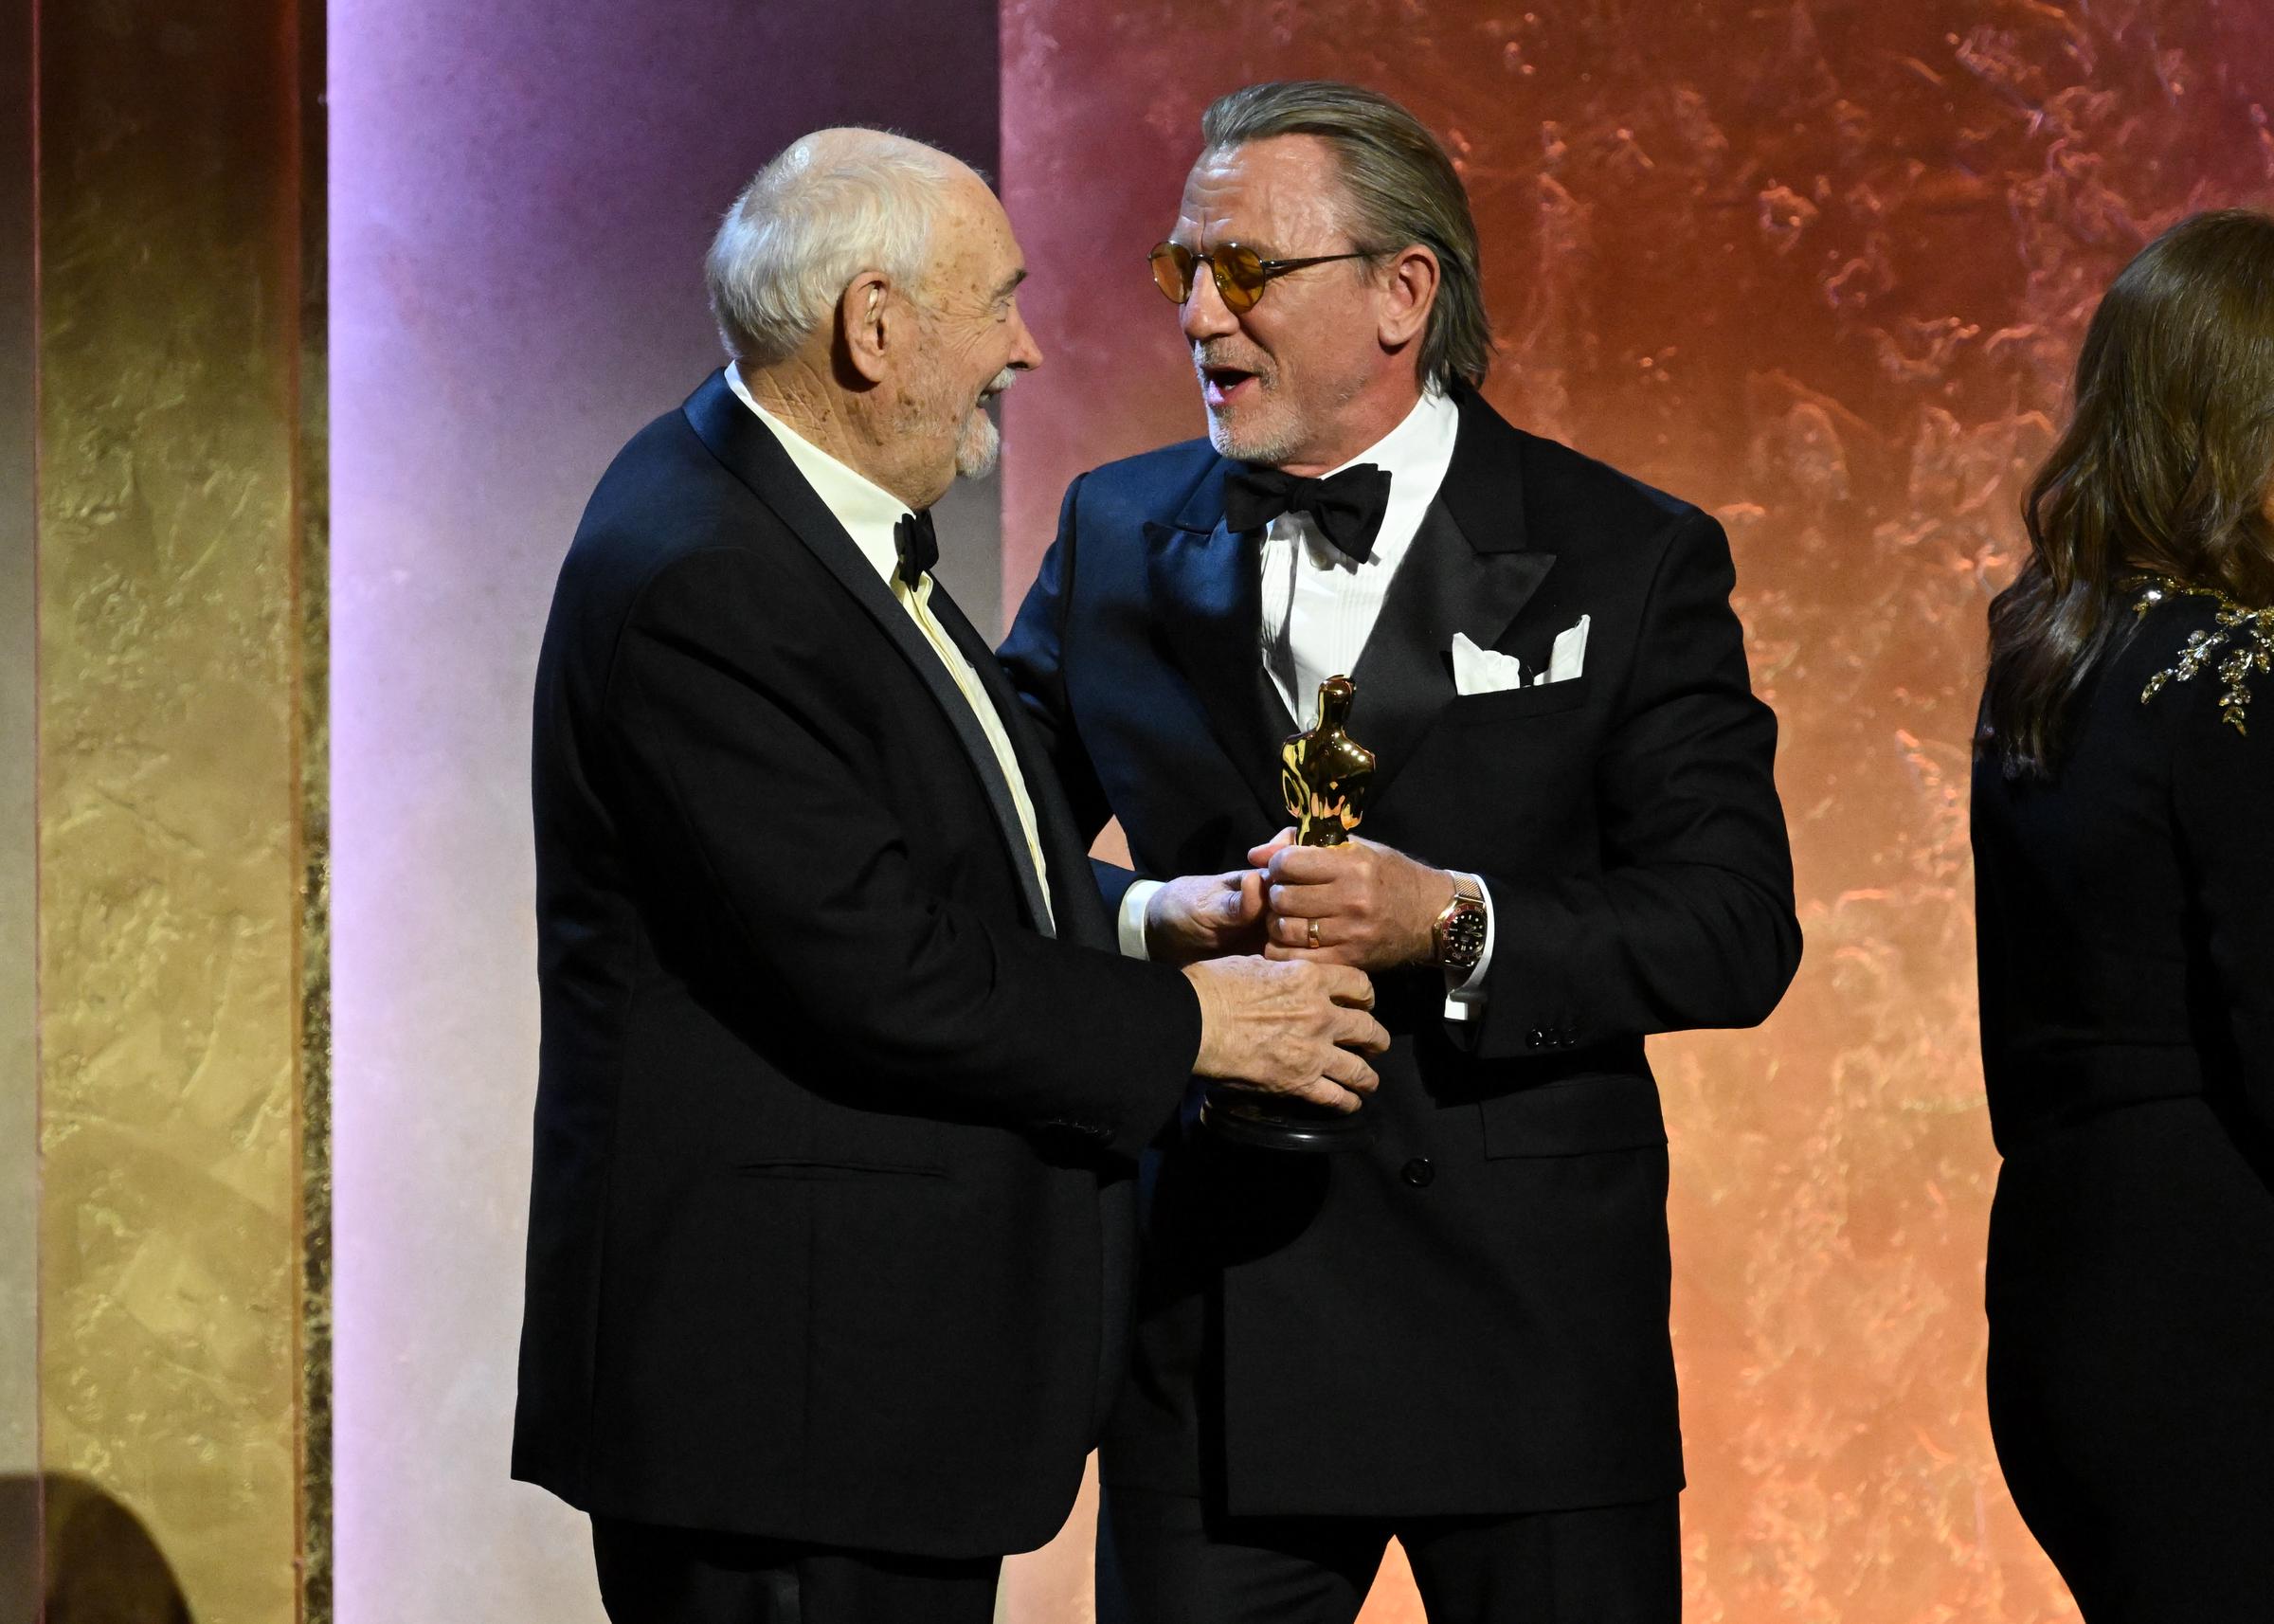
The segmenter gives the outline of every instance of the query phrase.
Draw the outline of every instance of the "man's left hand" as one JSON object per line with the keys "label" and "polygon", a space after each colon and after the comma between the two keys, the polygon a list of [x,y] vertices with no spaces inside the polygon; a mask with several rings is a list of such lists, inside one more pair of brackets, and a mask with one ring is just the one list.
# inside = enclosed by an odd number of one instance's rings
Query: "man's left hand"
{"label": "man's left hand", "polygon": [[1223,956],[1262,954],[1265,948],[1263,879],[1255,867],[1217,875],[1187,875],[1164,883],[1147,900],[1144,916],[1147,956],[1156,962],[1182,965]]}
{"label": "man's left hand", "polygon": [[1454,895],[1453,876],[1378,843],[1355,837],[1339,847],[1307,847],[1293,844],[1291,829],[1249,853],[1250,860],[1265,870],[1267,957],[1345,965],[1374,972],[1435,960],[1435,923]]}

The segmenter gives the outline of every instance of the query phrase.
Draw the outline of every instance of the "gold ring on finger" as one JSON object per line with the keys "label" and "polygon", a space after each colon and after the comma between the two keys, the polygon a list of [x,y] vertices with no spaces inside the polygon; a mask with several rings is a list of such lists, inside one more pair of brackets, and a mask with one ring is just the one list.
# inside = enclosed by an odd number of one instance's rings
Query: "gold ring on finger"
{"label": "gold ring on finger", "polygon": [[1308,920],[1307,931],[1308,947],[1314,950],[1320,948],[1321,945],[1319,921],[1315,916]]}

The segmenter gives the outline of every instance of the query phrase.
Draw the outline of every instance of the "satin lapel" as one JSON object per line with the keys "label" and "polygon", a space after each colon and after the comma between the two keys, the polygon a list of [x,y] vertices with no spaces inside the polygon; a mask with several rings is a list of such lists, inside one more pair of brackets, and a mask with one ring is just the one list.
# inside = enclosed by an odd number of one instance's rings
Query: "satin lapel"
{"label": "satin lapel", "polygon": [[1357,692],[1350,722],[1351,735],[1378,756],[1372,794],[1378,801],[1406,761],[1417,751],[1446,703],[1456,695],[1449,659],[1453,637],[1462,632],[1483,648],[1495,648],[1555,563],[1555,556],[1525,547],[1520,470],[1522,440],[1480,397],[1466,389],[1459,392],[1460,426],[1448,474],[1390,587],[1352,677]]}
{"label": "satin lapel", "polygon": [[1079,840],[1073,814],[1030,719],[994,654],[936,579],[929,602],[932,612],[972,667],[1010,739],[1038,822],[1038,840],[1043,851],[1058,934],[1069,942],[1117,951],[1117,936],[1095,885],[1087,852]]}
{"label": "satin lapel", "polygon": [[1396,575],[1352,677],[1357,691],[1349,726],[1351,736],[1377,755],[1377,771],[1371,793],[1378,801],[1403,765],[1417,752],[1447,703],[1456,696],[1449,653],[1454,634],[1465,633],[1482,647],[1492,647],[1553,566],[1553,555],[1525,551],[1485,554],[1473,549],[1443,506],[1434,503]]}
{"label": "satin lapel", "polygon": [[1279,791],[1279,751],[1286,735],[1297,730],[1262,665],[1260,642],[1260,535],[1232,533],[1222,525],[1220,463],[1174,522],[1146,524],[1150,591],[1155,620],[1167,642],[1172,659],[1201,705],[1213,733],[1275,829],[1289,821]]}
{"label": "satin lapel", "polygon": [[964,695],[927,639],[837,519],[799,473],[770,431],[735,398],[722,372],[713,373],[681,408],[696,433],[716,459],[752,492],[844,586],[897,649],[938,705],[981,782],[1020,881],[1031,922],[1044,934],[1052,934],[1051,918],[1009,788],[994,751]]}

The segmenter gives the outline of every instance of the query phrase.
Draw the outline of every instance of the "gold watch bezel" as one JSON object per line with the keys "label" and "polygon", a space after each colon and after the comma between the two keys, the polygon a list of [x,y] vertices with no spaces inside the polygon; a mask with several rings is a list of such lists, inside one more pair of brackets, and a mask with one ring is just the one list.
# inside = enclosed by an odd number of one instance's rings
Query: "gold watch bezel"
{"label": "gold watch bezel", "polygon": [[[1486,901],[1480,885],[1464,877],[1455,877],[1453,897],[1441,911],[1433,927],[1433,947],[1439,967],[1464,971],[1472,970],[1483,956],[1486,932]],[[1468,954],[1465,962],[1453,956],[1453,932],[1458,924],[1470,918],[1476,921],[1473,950]]]}

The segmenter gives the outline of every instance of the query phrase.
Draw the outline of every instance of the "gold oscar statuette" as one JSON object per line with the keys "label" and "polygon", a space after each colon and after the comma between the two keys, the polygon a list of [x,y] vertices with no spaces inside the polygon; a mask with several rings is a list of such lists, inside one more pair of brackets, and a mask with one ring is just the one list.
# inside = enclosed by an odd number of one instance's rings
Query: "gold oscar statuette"
{"label": "gold oscar statuette", "polygon": [[1356,688],[1348,677],[1335,675],[1320,684],[1317,720],[1310,730],[1289,737],[1281,748],[1281,790],[1286,809],[1296,821],[1296,843],[1308,846],[1344,845],[1361,822],[1376,763],[1373,753],[1358,744],[1345,730]]}
{"label": "gold oscar statuette", "polygon": [[[1294,820],[1298,845],[1324,847],[1345,844],[1361,823],[1376,767],[1376,756],[1351,738],[1345,728],[1355,695],[1355,684],[1340,674],[1321,682],[1316,723],[1308,730],[1287,738],[1281,749],[1281,793],[1288,813]],[[1368,1109],[1345,1113],[1293,1099],[1282,1099],[1227,1083],[1211,1088],[1203,1102],[1200,1121],[1222,1139],[1252,1147],[1301,1151],[1328,1150],[1355,1144],[1373,1131]]]}

